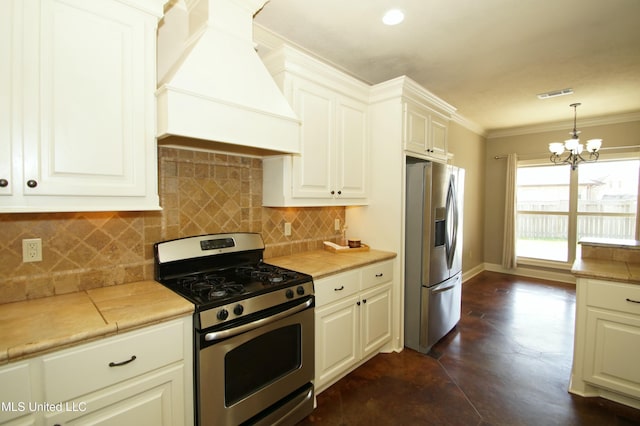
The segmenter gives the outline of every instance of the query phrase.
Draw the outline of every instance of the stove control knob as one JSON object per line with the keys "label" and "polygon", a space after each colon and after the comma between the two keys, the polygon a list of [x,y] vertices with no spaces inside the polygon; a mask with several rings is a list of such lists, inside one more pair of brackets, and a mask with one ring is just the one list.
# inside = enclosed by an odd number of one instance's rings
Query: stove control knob
{"label": "stove control knob", "polygon": [[287,299],[292,299],[294,297],[294,293],[293,290],[289,289],[287,289],[285,294]]}
{"label": "stove control knob", "polygon": [[229,312],[225,309],[221,309],[217,314],[217,318],[222,321],[226,320],[228,318],[229,314]]}
{"label": "stove control knob", "polygon": [[244,311],[244,307],[240,304],[238,304],[234,307],[233,311],[236,316],[237,316],[241,315]]}
{"label": "stove control knob", "polygon": [[296,290],[297,294],[299,295],[303,295],[305,294],[305,290],[303,286],[298,286]]}

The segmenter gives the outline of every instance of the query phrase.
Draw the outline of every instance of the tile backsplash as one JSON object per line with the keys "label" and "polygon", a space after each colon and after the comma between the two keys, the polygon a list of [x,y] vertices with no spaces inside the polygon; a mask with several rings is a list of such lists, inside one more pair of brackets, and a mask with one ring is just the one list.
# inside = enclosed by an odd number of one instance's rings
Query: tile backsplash
{"label": "tile backsplash", "polygon": [[[334,230],[334,220],[338,218],[344,223],[345,207],[283,208],[262,208],[262,162],[259,158],[161,147],[159,151],[159,190],[163,211],[149,212],[128,212],[0,214],[0,303],[4,303],[65,293],[141,280],[153,279],[153,246],[155,242],[192,235],[226,232],[257,232],[262,234],[266,246],[265,258],[322,248],[322,240],[336,241],[341,235]],[[22,263],[22,240],[26,238],[42,238],[43,258],[42,262]],[[284,237],[283,231],[285,221],[292,223],[292,236]]]}

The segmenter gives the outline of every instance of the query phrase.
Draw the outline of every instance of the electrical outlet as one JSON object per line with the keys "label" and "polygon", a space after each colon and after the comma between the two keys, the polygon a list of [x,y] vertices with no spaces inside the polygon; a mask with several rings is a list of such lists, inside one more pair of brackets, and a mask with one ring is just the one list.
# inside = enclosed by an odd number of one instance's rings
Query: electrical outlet
{"label": "electrical outlet", "polygon": [[286,222],[284,225],[284,236],[291,236],[292,231],[291,224],[292,223]]}
{"label": "electrical outlet", "polygon": [[23,257],[23,262],[37,262],[42,261],[42,242],[40,238],[36,238],[32,239],[22,239]]}
{"label": "electrical outlet", "polygon": [[334,222],[334,229],[335,231],[339,231],[341,230],[341,226],[340,219],[338,218],[336,218]]}

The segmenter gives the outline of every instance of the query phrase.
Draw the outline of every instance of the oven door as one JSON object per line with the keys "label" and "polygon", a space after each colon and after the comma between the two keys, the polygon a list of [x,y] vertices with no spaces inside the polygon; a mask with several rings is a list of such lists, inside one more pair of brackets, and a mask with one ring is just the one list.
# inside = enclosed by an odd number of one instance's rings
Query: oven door
{"label": "oven door", "polygon": [[201,333],[199,337],[200,349],[197,355],[197,407],[198,423],[203,426],[214,425],[237,425],[250,419],[252,423],[261,423],[260,418],[268,418],[271,424],[276,423],[275,417],[292,419],[292,424],[309,414],[313,407],[313,387],[311,383],[314,375],[314,318],[313,299],[309,299],[306,304],[287,309],[291,315],[275,315],[258,319],[238,327],[250,330],[239,334],[217,340],[216,333]]}

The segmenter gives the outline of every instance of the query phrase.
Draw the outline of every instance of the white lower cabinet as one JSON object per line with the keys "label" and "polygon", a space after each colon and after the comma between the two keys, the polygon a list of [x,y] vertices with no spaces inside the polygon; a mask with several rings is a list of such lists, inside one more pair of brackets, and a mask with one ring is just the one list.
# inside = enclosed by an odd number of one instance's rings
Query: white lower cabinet
{"label": "white lower cabinet", "polygon": [[382,349],[384,345],[391,341],[391,295],[393,283],[393,261],[386,261],[321,279],[315,281],[316,297],[316,309],[315,313],[316,331],[315,344],[316,348],[315,389],[318,394]]}
{"label": "white lower cabinet", "polygon": [[31,381],[31,371],[29,362],[19,362],[0,367],[0,424],[15,425],[26,425],[35,424],[35,417],[29,412],[28,407],[33,401]]}
{"label": "white lower cabinet", "polygon": [[2,400],[25,404],[22,411],[8,412],[3,409],[0,423],[13,419],[18,421],[5,424],[19,424],[72,425],[188,425],[193,423],[192,317],[186,317],[44,355],[18,364],[10,364],[0,370],[0,378],[3,384],[10,383],[9,387],[0,391]]}
{"label": "white lower cabinet", "polygon": [[80,425],[84,424],[99,425],[128,425],[169,426],[177,424],[185,424],[182,414],[184,409],[181,398],[184,386],[183,373],[184,368],[180,365],[165,368],[158,371],[113,387],[70,400],[66,401],[63,406],[63,411],[46,415],[46,425]]}
{"label": "white lower cabinet", "polygon": [[574,351],[574,360],[570,391],[585,396],[600,396],[635,407],[640,409],[640,370],[638,366],[638,354],[640,354],[640,285],[619,283],[606,281],[580,278],[577,283],[576,314],[576,327]]}

